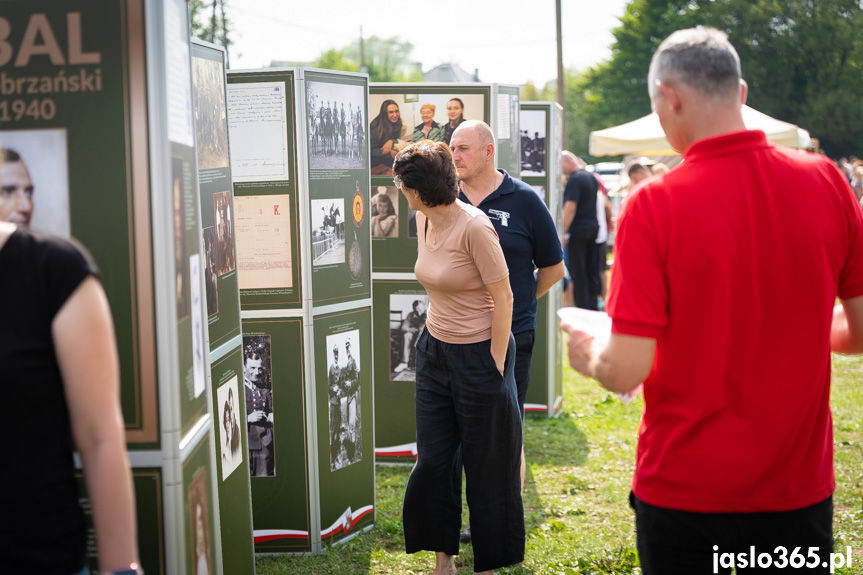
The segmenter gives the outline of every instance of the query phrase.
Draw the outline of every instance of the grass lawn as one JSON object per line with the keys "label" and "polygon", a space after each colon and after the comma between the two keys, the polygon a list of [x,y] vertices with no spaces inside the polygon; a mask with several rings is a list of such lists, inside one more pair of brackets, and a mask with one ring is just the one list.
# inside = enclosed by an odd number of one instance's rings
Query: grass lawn
{"label": "grass lawn", "polygon": [[[637,428],[643,406],[641,396],[626,406],[590,380],[583,379],[567,367],[564,377],[564,413],[556,420],[528,418],[525,438],[528,472],[524,498],[527,534],[526,560],[521,565],[499,570],[497,574],[609,574],[640,573],[635,550],[634,522],[627,500],[634,461]],[[377,520],[374,528],[315,557],[258,558],[257,572],[265,575],[427,574],[435,563],[431,553],[404,554],[401,522],[401,504],[410,468],[377,466]],[[838,487],[835,496],[834,533],[837,551],[852,547],[853,567],[836,573],[863,575],[863,378],[863,358],[834,356],[833,407],[835,434],[835,463]],[[472,573],[472,548],[463,544],[457,560],[460,575]]]}

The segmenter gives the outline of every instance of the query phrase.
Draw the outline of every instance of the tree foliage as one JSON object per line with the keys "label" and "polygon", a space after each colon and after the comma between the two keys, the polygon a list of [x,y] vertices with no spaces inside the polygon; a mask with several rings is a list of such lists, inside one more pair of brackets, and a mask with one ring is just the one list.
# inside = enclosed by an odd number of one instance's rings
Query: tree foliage
{"label": "tree foliage", "polygon": [[410,82],[422,80],[422,75],[418,67],[409,60],[413,45],[408,41],[403,41],[399,37],[383,38],[372,36],[362,41],[362,51],[359,39],[340,49],[330,49],[322,53],[312,64],[316,67],[335,70],[352,71],[361,71],[363,60],[371,82]]}
{"label": "tree foliage", "polygon": [[[808,129],[831,156],[863,153],[863,42],[863,1],[855,0],[630,0],[621,19],[621,25],[613,31],[612,57],[580,74],[571,70],[566,73],[567,112],[567,147],[577,154],[586,155],[589,132],[636,119],[650,112],[646,81],[650,59],[661,41],[675,30],[698,25],[712,26],[725,31],[740,55],[744,77],[749,85],[748,104],[762,112]],[[552,86],[547,85],[541,92],[537,91],[538,99],[556,99]]]}
{"label": "tree foliage", "polygon": [[229,36],[232,30],[231,23],[225,15],[227,0],[189,0],[188,3],[192,36],[225,47],[227,51],[233,43]]}

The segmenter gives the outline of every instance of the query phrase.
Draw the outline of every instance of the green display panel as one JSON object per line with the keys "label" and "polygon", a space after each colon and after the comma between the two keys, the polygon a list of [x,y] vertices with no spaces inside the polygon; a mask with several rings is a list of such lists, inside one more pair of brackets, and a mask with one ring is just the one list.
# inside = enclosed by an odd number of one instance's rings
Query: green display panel
{"label": "green display panel", "polygon": [[519,86],[498,86],[496,95],[497,103],[495,112],[497,120],[495,134],[497,141],[497,166],[506,170],[513,177],[520,177],[520,144],[521,140],[519,126]]}
{"label": "green display panel", "polygon": [[217,463],[216,467],[219,503],[223,573],[249,573],[254,571],[254,560],[252,512],[247,445],[245,395],[243,391],[243,372],[242,349],[238,347],[211,365],[212,391]]}
{"label": "green display panel", "polygon": [[310,230],[308,241],[311,248],[313,306],[320,306],[369,298],[371,291],[371,269],[369,209],[369,175],[366,148],[362,143],[365,139],[364,119],[369,116],[366,106],[368,90],[367,77],[306,71],[304,99],[307,119],[308,187]]}
{"label": "green display panel", "polygon": [[182,475],[183,479],[184,528],[186,547],[186,573],[217,573],[217,565],[220,561],[215,552],[215,529],[213,513],[214,505],[210,487],[212,485],[210,475],[212,468],[207,446],[210,440],[209,433],[202,437],[196,446],[183,463]]}
{"label": "green display panel", "polygon": [[172,184],[174,208],[174,224],[177,330],[177,349],[179,366],[178,379],[178,388],[181,423],[181,436],[185,436],[208,410],[206,391],[209,350],[205,348],[204,297],[200,279],[203,275],[203,263],[198,236],[200,225],[198,218],[197,165],[194,148],[172,142],[171,147]]}
{"label": "green display panel", "polygon": [[246,456],[251,473],[255,549],[257,553],[311,552],[309,485],[305,399],[303,321],[299,318],[284,319],[247,319],[243,321],[243,373],[239,385],[243,389],[247,421],[258,420],[248,424],[249,439]]}
{"label": "green display panel", "polygon": [[227,103],[235,215],[237,275],[242,310],[301,308],[302,304],[302,291],[300,279],[301,253],[299,242],[299,190],[296,153],[295,76],[293,71],[228,73]]}
{"label": "green display panel", "polygon": [[[137,468],[132,470],[132,478],[135,494],[138,542],[141,565],[147,574],[162,575],[166,574],[165,559],[164,520],[162,514],[163,505],[162,488],[162,473],[160,469]],[[81,495],[80,502],[84,510],[88,531],[88,539],[87,550],[89,571],[91,575],[100,575],[91,504],[86,494],[86,487],[82,473],[79,470],[76,474]]]}
{"label": "green display panel", "polygon": [[34,229],[79,239],[95,257],[108,298],[116,331],[122,382],[121,404],[129,439],[134,447],[151,448],[159,445],[154,362],[153,296],[149,244],[149,192],[146,180],[147,139],[142,4],[117,0],[9,0],[2,3],[2,47],[0,57],[0,146],[17,152],[33,184],[32,209],[15,220]]}
{"label": "green display panel", "polygon": [[396,462],[413,464],[416,457],[415,382],[415,342],[419,332],[425,324],[428,296],[420,284],[411,280],[374,280],[373,315],[375,374],[375,454],[377,462]]}
{"label": "green display panel", "polygon": [[214,349],[240,334],[237,258],[235,247],[235,231],[236,223],[229,154],[224,59],[224,52],[214,47],[192,43],[192,67],[197,160],[200,200],[203,252],[202,266],[205,283],[210,348]]}
{"label": "green display panel", "polygon": [[325,545],[338,541],[373,523],[375,515],[374,478],[373,407],[371,329],[371,313],[369,307],[355,310],[318,316],[314,318],[315,378],[321,542]]}
{"label": "green display panel", "polygon": [[[443,126],[451,121],[447,110],[454,115],[459,111],[465,120],[478,119],[490,123],[492,86],[413,84],[383,84],[369,86],[369,107],[370,113],[369,140],[371,167],[371,192],[370,213],[374,272],[413,273],[417,254],[415,211],[409,209],[406,199],[393,185],[392,167],[393,155],[385,156],[381,150],[381,138],[375,136],[377,127],[387,116],[387,112],[397,109],[402,126],[401,135],[395,146],[398,150],[410,143],[426,136],[449,143]],[[431,112],[434,106],[432,121],[436,127],[426,135],[422,114]]]}
{"label": "green display panel", "polygon": [[[560,107],[552,103],[521,103],[520,108],[520,161],[521,179],[531,185],[549,208],[559,230],[562,211],[560,203],[558,170],[561,148],[559,112]],[[557,328],[556,311],[562,304],[561,292],[559,283],[537,302],[535,344],[531,363],[530,382],[525,402],[525,413],[552,417],[558,415],[562,406],[561,335]]]}

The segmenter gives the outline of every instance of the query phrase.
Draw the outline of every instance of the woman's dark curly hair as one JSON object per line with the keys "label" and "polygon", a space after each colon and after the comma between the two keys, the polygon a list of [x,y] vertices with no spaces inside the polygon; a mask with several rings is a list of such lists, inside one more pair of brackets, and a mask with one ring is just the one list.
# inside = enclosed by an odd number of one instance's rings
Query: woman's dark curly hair
{"label": "woman's dark curly hair", "polygon": [[423,204],[430,207],[441,205],[450,205],[457,199],[459,192],[459,181],[457,173],[449,146],[444,142],[435,142],[428,140],[423,140],[409,145],[399,152],[394,161],[393,168],[393,173],[401,179],[403,186],[417,191]]}

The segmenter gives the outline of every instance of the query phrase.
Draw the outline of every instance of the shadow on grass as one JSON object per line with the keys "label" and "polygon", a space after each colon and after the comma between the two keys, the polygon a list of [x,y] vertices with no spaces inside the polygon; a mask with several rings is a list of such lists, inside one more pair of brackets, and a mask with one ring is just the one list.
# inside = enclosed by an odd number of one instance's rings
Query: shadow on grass
{"label": "shadow on grass", "polygon": [[574,420],[565,413],[554,419],[531,417],[526,420],[525,431],[525,454],[528,462],[543,465],[568,466],[580,466],[585,463],[589,454],[590,448],[586,435],[579,429]]}

